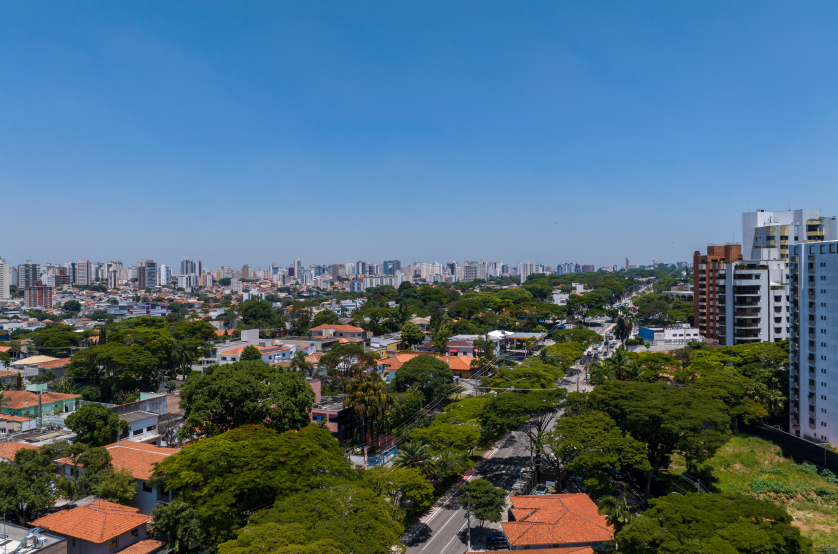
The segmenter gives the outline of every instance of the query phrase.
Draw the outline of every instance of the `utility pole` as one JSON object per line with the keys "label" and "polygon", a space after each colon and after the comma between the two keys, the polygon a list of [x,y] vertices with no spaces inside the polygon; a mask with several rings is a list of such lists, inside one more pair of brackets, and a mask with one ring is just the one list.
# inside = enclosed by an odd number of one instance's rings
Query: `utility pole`
{"label": "utility pole", "polygon": [[467,504],[466,508],[467,524],[467,551],[471,551],[471,540],[470,542],[471,536],[470,520],[471,512],[471,505],[468,492],[466,492],[466,500]]}

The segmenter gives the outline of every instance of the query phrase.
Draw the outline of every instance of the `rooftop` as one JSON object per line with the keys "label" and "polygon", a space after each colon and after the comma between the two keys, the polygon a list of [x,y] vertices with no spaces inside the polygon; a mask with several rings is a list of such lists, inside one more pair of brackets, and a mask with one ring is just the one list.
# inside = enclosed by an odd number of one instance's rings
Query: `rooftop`
{"label": "rooftop", "polygon": [[23,449],[38,449],[34,446],[23,442],[8,441],[10,442],[0,443],[0,459],[13,460],[17,451]]}
{"label": "rooftop", "polygon": [[[30,407],[37,407],[38,403],[38,394],[27,391],[7,391],[3,393],[2,408],[13,409],[24,409]],[[51,392],[43,392],[41,395],[41,403],[45,404],[62,401],[67,401],[81,398],[81,395],[76,395]]]}
{"label": "rooftop", "polygon": [[98,544],[103,543],[148,522],[152,519],[151,515],[139,514],[137,509],[101,500],[97,501],[88,505],[47,515],[31,522],[30,525],[43,528],[59,534],[84,540]]}
{"label": "rooftop", "polygon": [[510,521],[501,524],[511,546],[557,547],[566,544],[580,544],[610,541],[614,538],[613,528],[609,527],[605,517],[599,514],[597,507],[587,495],[583,494],[536,495],[515,496],[511,498]]}
{"label": "rooftop", "polygon": [[38,532],[39,538],[33,534],[26,538],[33,529],[17,526],[5,520],[2,527],[2,532],[5,536],[0,542],[0,554],[9,554],[17,549],[20,544],[26,539],[24,544],[17,554],[31,554],[47,548],[66,540],[62,537],[57,537],[41,531]]}
{"label": "rooftop", "polygon": [[129,423],[133,423],[139,421],[158,417],[158,415],[154,413],[142,411],[136,411],[120,415],[120,419],[124,420]]}
{"label": "rooftop", "polygon": [[344,409],[343,402],[349,395],[336,395],[334,396],[322,397],[321,401],[313,405],[312,410],[316,410],[338,412]]}
{"label": "rooftop", "polygon": [[[115,469],[128,469],[135,479],[148,480],[151,476],[155,464],[180,451],[175,448],[160,447],[143,443],[128,441],[124,441],[105,446],[112,457],[112,464]],[[55,461],[62,464],[72,465],[72,458],[64,458]]]}

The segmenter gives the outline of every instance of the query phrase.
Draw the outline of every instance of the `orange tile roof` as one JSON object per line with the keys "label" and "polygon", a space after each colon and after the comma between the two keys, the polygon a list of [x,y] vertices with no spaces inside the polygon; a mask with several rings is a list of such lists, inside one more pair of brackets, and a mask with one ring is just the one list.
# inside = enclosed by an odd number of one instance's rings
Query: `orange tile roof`
{"label": "orange tile roof", "polygon": [[[284,350],[288,350],[288,347],[274,346],[268,346],[264,347],[260,346],[254,346],[262,353],[266,353],[278,352]],[[238,355],[242,353],[246,347],[241,347],[229,350],[220,352],[220,354],[234,355]]]}
{"label": "orange tile roof", "polygon": [[[36,407],[38,404],[38,395],[28,391],[7,391],[3,393],[4,397],[0,406],[10,409],[21,409],[29,407]],[[41,399],[42,404],[76,399],[82,396],[76,395],[51,392],[42,392]]]}
{"label": "orange tile roof", "polygon": [[14,457],[17,451],[23,449],[38,449],[35,446],[21,442],[9,441],[11,442],[0,443],[0,458],[11,460],[14,460]]}
{"label": "orange tile roof", "polygon": [[137,542],[120,551],[119,554],[149,554],[157,551],[163,547],[165,543],[162,541],[152,539],[148,539]]}
{"label": "orange tile roof", "polygon": [[456,371],[471,370],[470,362],[476,358],[469,356],[437,356],[432,354],[412,353],[403,353],[377,362],[378,365],[385,365],[393,370],[397,370],[406,362],[418,356],[432,356],[447,363],[452,370]]}
{"label": "orange tile roof", "polygon": [[361,339],[347,338],[342,337],[338,339],[340,344],[351,343],[358,343],[363,342]]}
{"label": "orange tile roof", "polygon": [[0,420],[15,422],[24,422],[29,421],[34,418],[30,418],[21,416],[17,416],[9,414],[0,414]]}
{"label": "orange tile roof", "polygon": [[62,511],[45,516],[30,522],[32,526],[42,528],[63,535],[77,538],[98,544],[100,544],[140,526],[145,524],[153,518],[149,515],[139,514],[137,509],[101,500],[97,500],[90,504],[72,509]]}
{"label": "orange tile roof", "polygon": [[47,368],[45,369],[54,368],[58,368],[68,366],[69,362],[70,362],[71,358],[61,358],[43,363],[38,365],[39,368]]}
{"label": "orange tile roof", "polygon": [[311,328],[312,331],[318,330],[322,330],[331,329],[338,331],[351,332],[361,332],[365,331],[361,328],[350,325],[343,325],[323,324],[318,326]]}
{"label": "orange tile roof", "polygon": [[[163,447],[143,443],[128,441],[123,441],[119,443],[114,443],[105,447],[112,456],[112,464],[115,469],[128,469],[135,479],[149,480],[154,469],[154,465],[168,457],[177,453],[180,449]],[[55,461],[62,464],[72,465],[72,458],[64,458]]]}
{"label": "orange tile roof", "polygon": [[510,545],[519,547],[528,546],[552,546],[557,547],[563,544],[575,544],[610,541],[614,539],[613,528],[608,526],[605,516],[600,515],[594,502],[586,494],[561,494],[539,496],[531,495],[511,497],[512,507],[510,511],[515,520],[501,524]]}
{"label": "orange tile roof", "polygon": [[16,376],[19,374],[16,372],[0,371],[0,378],[7,377]]}
{"label": "orange tile roof", "polygon": [[[536,550],[537,554],[596,554],[592,547],[588,546],[572,546],[570,547],[548,548]],[[485,552],[470,552],[466,554],[485,554]]]}

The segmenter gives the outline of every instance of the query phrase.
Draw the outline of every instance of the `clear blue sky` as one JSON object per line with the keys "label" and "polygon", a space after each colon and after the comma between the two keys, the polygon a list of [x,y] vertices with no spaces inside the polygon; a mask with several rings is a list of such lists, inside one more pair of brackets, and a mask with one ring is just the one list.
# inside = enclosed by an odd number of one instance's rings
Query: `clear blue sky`
{"label": "clear blue sky", "polygon": [[210,266],[286,264],[299,256],[305,264],[386,259],[441,261],[469,259],[614,264],[627,256],[635,263],[685,260],[708,243],[740,238],[742,210],[821,207],[827,215],[838,215],[838,4],[834,2],[480,2],[3,2],[0,32],[0,192],[3,220],[0,255],[12,262],[120,259],[129,264],[142,257],[173,264],[187,255]]}

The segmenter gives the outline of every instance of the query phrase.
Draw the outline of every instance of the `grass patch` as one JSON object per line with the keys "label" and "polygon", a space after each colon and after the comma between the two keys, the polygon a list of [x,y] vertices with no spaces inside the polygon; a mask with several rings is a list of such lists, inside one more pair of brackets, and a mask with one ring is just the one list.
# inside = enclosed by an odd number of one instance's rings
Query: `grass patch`
{"label": "grass patch", "polygon": [[[838,545],[838,479],[828,471],[820,472],[811,463],[797,464],[789,458],[783,457],[780,447],[768,441],[745,434],[736,434],[708,461],[700,465],[697,472],[691,472],[691,476],[698,477],[707,489],[716,492],[745,494],[784,505],[794,520],[794,525],[813,541],[815,547]],[[683,458],[675,456],[668,471],[662,471],[658,483],[670,491],[683,492],[691,486],[677,477],[687,470]]]}

